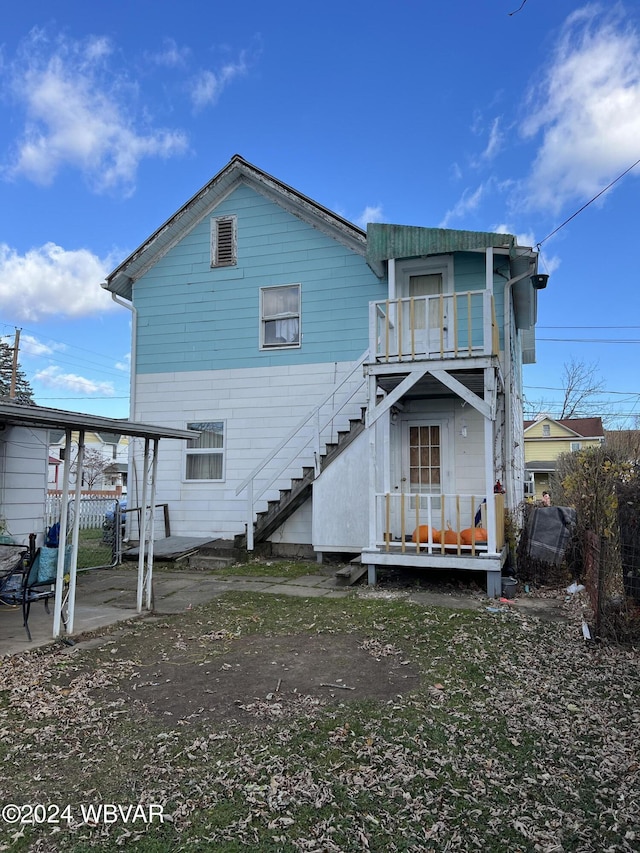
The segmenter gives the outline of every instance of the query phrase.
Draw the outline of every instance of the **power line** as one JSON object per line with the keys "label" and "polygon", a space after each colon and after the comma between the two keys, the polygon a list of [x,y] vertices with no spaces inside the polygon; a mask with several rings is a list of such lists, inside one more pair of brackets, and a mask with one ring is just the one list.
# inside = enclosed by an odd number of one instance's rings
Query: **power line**
{"label": "power line", "polygon": [[565,326],[543,325],[536,324],[536,329],[563,329],[567,330],[586,329],[640,329],[640,326],[635,325],[625,326],[618,325],[616,326],[594,326],[586,325],[582,326],[578,325],[571,326],[567,325]]}
{"label": "power line", "polygon": [[606,192],[634,168],[640,163],[640,159],[638,159],[629,167],[586,203],[578,210],[569,217],[544,238],[535,245],[539,252],[539,250],[541,245],[554,235],[582,212],[596,200]]}
{"label": "power line", "polygon": [[604,338],[553,338],[537,337],[536,341],[571,343],[585,343],[608,344],[640,344],[640,339],[626,339]]}
{"label": "power line", "polygon": [[[599,388],[598,393],[605,394],[615,394],[632,397],[640,396],[640,392],[634,391],[616,391],[600,390]],[[540,386],[524,385],[525,388],[533,390],[540,390],[565,391],[565,388],[554,386]]]}

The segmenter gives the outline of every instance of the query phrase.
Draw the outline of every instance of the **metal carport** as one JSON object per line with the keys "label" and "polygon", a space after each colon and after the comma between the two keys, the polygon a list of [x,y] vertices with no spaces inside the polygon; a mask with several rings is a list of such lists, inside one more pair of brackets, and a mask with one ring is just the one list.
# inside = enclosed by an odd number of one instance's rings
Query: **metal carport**
{"label": "metal carport", "polygon": [[[151,609],[153,564],[154,513],[148,509],[155,505],[157,465],[160,438],[184,440],[198,437],[197,432],[81,413],[0,401],[0,430],[7,426],[20,426],[46,430],[60,429],[65,431],[67,448],[71,445],[73,432],[78,432],[77,474],[74,487],[75,501],[80,502],[85,432],[90,431],[109,431],[144,439],[143,487],[140,503],[145,510],[141,514],[137,593],[137,610]],[[79,512],[73,518],[69,579],[67,633],[73,634],[79,533]],[[60,637],[62,623],[63,585],[65,570],[65,547],[60,547],[58,555],[56,592],[53,625],[53,638]],[[66,532],[68,520],[68,503],[71,486],[71,454],[66,454],[63,467],[62,502],[60,530]]]}

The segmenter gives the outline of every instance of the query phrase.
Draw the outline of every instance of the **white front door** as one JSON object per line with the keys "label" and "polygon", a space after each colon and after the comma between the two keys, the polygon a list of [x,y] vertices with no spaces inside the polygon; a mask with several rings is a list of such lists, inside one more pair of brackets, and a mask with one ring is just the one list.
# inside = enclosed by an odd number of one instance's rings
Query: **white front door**
{"label": "white front door", "polygon": [[407,536],[411,535],[417,524],[430,524],[436,529],[440,529],[442,525],[441,511],[442,507],[441,494],[450,493],[451,468],[449,456],[449,421],[445,418],[436,419],[409,420],[402,423],[401,471],[400,495],[397,500],[396,512],[394,516],[394,528]]}
{"label": "white front door", "polygon": [[418,259],[398,263],[397,268],[398,296],[405,300],[402,304],[402,354],[435,354],[450,350],[449,316],[453,281],[452,262],[450,258],[439,259]]}

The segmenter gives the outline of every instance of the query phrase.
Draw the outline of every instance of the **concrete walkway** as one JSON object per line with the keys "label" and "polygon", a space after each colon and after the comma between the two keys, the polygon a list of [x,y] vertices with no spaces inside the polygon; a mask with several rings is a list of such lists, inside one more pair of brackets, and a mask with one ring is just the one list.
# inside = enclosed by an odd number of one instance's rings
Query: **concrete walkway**
{"label": "concrete walkway", "polygon": [[[247,591],[306,597],[343,597],[349,594],[349,588],[338,587],[334,576],[335,568],[329,570],[318,567],[317,574],[291,579],[272,577],[219,577],[192,571],[167,572],[158,570],[153,577],[154,611],[159,614],[173,614],[182,612],[231,590]],[[109,626],[136,616],[137,566],[129,569],[95,570],[78,573],[74,625],[74,636]],[[41,602],[32,605],[29,622],[33,642],[29,641],[23,625],[21,608],[0,604],[0,656],[28,651],[53,642],[53,602],[50,603],[51,614],[47,614]]]}
{"label": "concrete walkway", "polygon": [[[491,605],[492,611],[513,609],[546,621],[561,621],[567,617],[562,608],[562,599],[545,599],[523,596],[506,606],[476,594],[455,594],[434,590],[393,591],[364,586],[356,587],[339,587],[335,577],[335,566],[309,564],[314,573],[293,579],[275,577],[219,576],[196,571],[156,571],[153,576],[154,608],[155,614],[178,614],[232,590],[303,597],[341,598],[353,594],[382,599],[402,597],[422,606],[440,606],[452,609],[480,609]],[[111,626],[121,621],[136,617],[137,567],[87,571],[78,573],[74,631],[74,636]],[[53,614],[47,614],[41,602],[32,606],[29,623],[33,641],[29,641],[23,626],[21,609],[0,604],[0,656],[28,651],[52,643]]]}

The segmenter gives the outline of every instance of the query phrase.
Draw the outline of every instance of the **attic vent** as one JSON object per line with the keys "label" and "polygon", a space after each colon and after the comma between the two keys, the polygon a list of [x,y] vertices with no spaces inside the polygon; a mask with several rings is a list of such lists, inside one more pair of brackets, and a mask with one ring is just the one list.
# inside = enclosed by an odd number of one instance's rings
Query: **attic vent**
{"label": "attic vent", "polygon": [[211,267],[236,265],[236,216],[220,217],[211,220]]}

